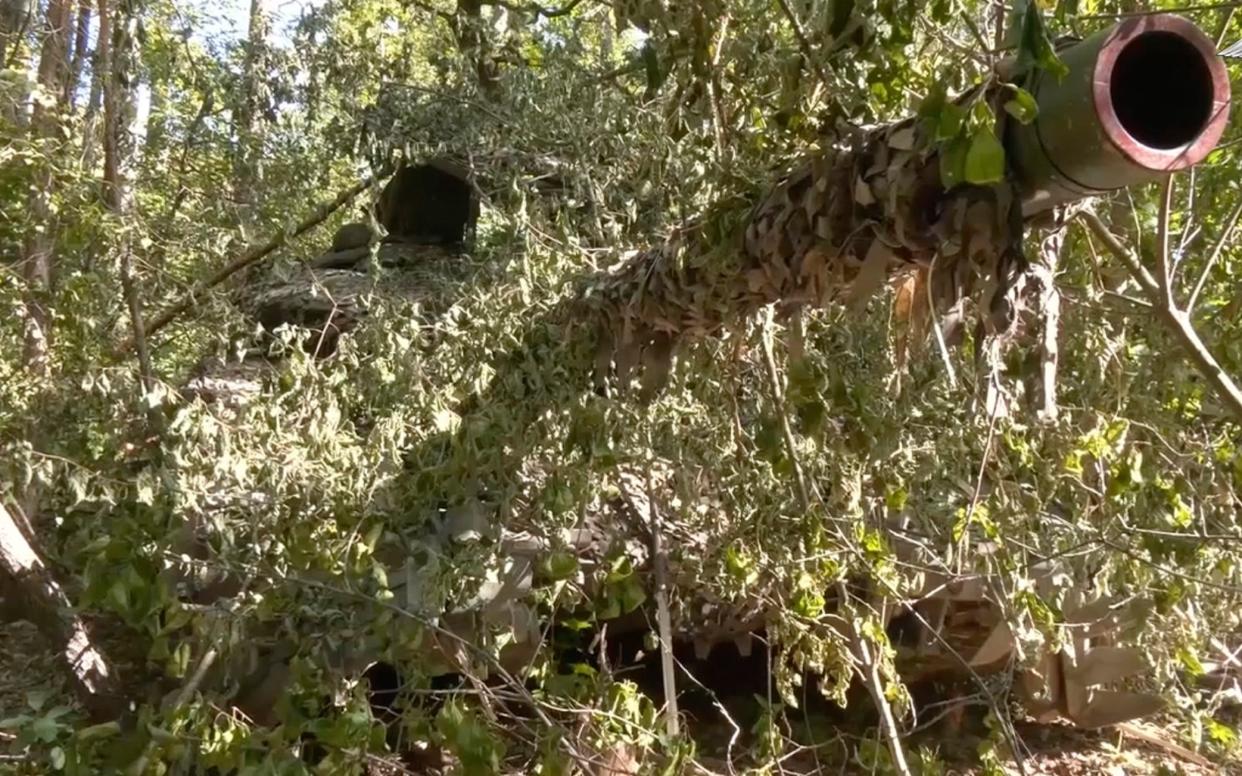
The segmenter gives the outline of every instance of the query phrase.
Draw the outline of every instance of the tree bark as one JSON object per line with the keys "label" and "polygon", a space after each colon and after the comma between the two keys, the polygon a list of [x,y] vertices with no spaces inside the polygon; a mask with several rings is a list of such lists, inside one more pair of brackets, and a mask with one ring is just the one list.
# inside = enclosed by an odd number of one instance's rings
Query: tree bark
{"label": "tree bark", "polygon": [[18,59],[23,48],[21,44],[29,28],[30,22],[36,10],[35,4],[30,0],[0,0],[0,68],[9,66]]}
{"label": "tree bark", "polygon": [[143,325],[142,299],[133,267],[133,247],[126,222],[130,215],[132,199],[131,184],[131,170],[135,149],[132,128],[135,107],[132,90],[134,79],[134,43],[137,20],[133,0],[118,0],[111,45],[111,68],[104,83],[105,128],[103,142],[105,158],[104,187],[104,202],[118,222],[120,238],[117,248],[119,257],[119,271],[123,294],[131,318],[132,336],[138,361],[143,390],[149,392],[154,388],[154,378]]}
{"label": "tree bark", "polygon": [[481,12],[483,4],[482,0],[458,0],[457,11],[453,19],[452,24],[459,49],[474,65],[480,89],[485,95],[494,96],[499,88],[499,69],[493,57]]}
{"label": "tree bark", "polygon": [[73,610],[67,595],[55,580],[6,507],[0,503],[0,590],[10,615],[31,621],[50,643],[63,645],[61,654],[77,697],[94,717],[103,718],[115,716],[121,710],[121,701],[114,672],[100,650],[93,642],[86,624]]}
{"label": "tree bark", "polygon": [[111,72],[112,15],[109,6],[109,0],[98,0],[98,27],[96,47],[92,61],[92,72],[91,87],[84,119],[83,138],[83,167],[88,171],[92,170],[100,149],[96,141],[96,129],[102,106],[103,89],[107,74]]}
{"label": "tree bark", "polygon": [[65,103],[71,107],[75,104],[77,88],[80,84],[89,43],[89,33],[92,11],[90,0],[79,0],[73,50],[66,87]]}
{"label": "tree bark", "polygon": [[[98,649],[93,644],[83,620],[72,612],[69,600],[7,508],[0,503],[0,591],[10,612],[34,623],[50,643],[59,645],[77,695],[92,714],[102,716],[113,715],[118,708],[112,673]],[[32,226],[24,246],[23,269],[26,283],[24,360],[29,374],[45,379],[51,376],[50,342],[51,314],[49,310],[56,229],[51,204],[56,192],[52,164],[46,161],[37,172],[29,203]],[[67,38],[70,21],[70,0],[50,0],[46,12],[37,84],[45,94],[64,98],[67,70]],[[51,146],[58,132],[62,103],[50,108],[36,101],[31,116],[31,132],[35,145]],[[21,495],[27,516],[35,514],[39,496],[37,483]],[[27,430],[30,440],[38,440],[43,431],[32,422]],[[55,153],[53,148],[44,148],[45,155]]]}
{"label": "tree bark", "polygon": [[110,67],[103,75],[104,130],[103,135],[104,165],[104,182],[103,193],[105,203],[114,214],[122,216],[127,212],[130,198],[129,179],[129,167],[132,161],[133,145],[131,130],[134,108],[131,86],[133,77],[132,68],[133,27],[136,23],[131,0],[117,0],[114,19],[110,19],[110,38],[107,42],[107,57]]}
{"label": "tree bark", "polygon": [[[34,375],[45,376],[49,370],[49,347],[51,316],[48,308],[54,257],[54,229],[52,206],[54,187],[53,165],[49,162],[42,162],[36,174],[29,199],[29,213],[33,228],[29,229],[23,252],[23,269],[26,285],[24,361]],[[50,0],[47,8],[38,74],[39,88],[49,95],[62,95],[66,71],[67,35],[69,20],[69,0]],[[35,145],[48,144],[56,137],[59,124],[58,111],[45,106],[37,100],[31,113],[31,131]]]}

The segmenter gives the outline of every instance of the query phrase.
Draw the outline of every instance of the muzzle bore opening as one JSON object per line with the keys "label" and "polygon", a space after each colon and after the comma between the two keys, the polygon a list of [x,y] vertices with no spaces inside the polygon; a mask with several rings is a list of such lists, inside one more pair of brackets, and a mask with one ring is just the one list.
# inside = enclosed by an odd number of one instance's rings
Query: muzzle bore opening
{"label": "muzzle bore opening", "polygon": [[1122,127],[1135,140],[1150,148],[1165,150],[1180,148],[1195,141],[1208,123],[1214,102],[1212,74],[1201,52],[1188,40],[1172,32],[1154,31],[1139,35],[1129,42],[1118,55],[1110,76],[1110,95],[1116,115]]}

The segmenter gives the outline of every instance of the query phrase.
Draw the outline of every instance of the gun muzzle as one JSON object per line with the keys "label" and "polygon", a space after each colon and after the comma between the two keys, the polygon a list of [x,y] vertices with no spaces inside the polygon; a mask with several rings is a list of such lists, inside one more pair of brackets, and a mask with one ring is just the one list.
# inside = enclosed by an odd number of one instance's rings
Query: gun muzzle
{"label": "gun muzzle", "polygon": [[1011,121],[1005,143],[1022,192],[1024,213],[1029,216],[1060,204],[1145,182],[1190,167],[1204,159],[1219,142],[1226,125],[1231,92],[1226,69],[1211,40],[1192,23],[1177,15],[1161,14],[1129,19],[1058,52],[1070,72],[1061,80],[1039,69],[1023,84],[1038,102],[1038,117],[1028,126]]}

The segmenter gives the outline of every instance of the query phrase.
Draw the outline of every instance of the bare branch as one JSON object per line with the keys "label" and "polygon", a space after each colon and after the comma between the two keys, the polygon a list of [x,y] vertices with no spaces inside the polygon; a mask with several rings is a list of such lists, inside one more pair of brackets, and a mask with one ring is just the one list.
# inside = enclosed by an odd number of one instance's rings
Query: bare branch
{"label": "bare branch", "polygon": [[789,4],[788,0],[777,0],[784,14],[790,23],[801,48],[808,65],[814,68],[824,87],[829,89],[830,82],[821,62],[822,57],[815,56],[810,42],[799,19]]}
{"label": "bare branch", "polygon": [[1192,313],[1198,298],[1212,270],[1219,259],[1233,232],[1242,214],[1242,197],[1238,202],[1228,218],[1224,228],[1219,236],[1194,288],[1185,306],[1188,313]]}
{"label": "bare branch", "polygon": [[562,7],[545,7],[537,5],[523,5],[502,0],[489,0],[490,4],[520,13],[533,13],[536,17],[553,18],[567,15],[573,11],[577,6],[581,4],[582,0],[570,0]]}
{"label": "bare branch", "polygon": [[1100,19],[1110,19],[1149,16],[1171,13],[1182,13],[1237,8],[1242,5],[1238,0],[1225,2],[1184,6],[1179,8],[1163,8],[1156,10],[1128,11],[1082,15],[1077,17],[1081,20]]}
{"label": "bare branch", "polygon": [[651,533],[651,549],[656,591],[657,622],[660,644],[663,684],[665,695],[666,732],[671,738],[680,735],[680,725],[673,653],[672,628],[668,597],[668,561],[664,545],[662,521],[649,466],[646,477],[649,528]]}
{"label": "bare branch", "polygon": [[937,314],[933,290],[934,273],[938,254],[932,256],[928,269],[927,278],[925,283],[927,300],[931,324],[938,350],[945,368],[948,381],[951,388],[956,390],[957,384],[955,370],[953,366],[940,320]]}
{"label": "bare branch", "polygon": [[1155,311],[1164,321],[1169,329],[1188,352],[1196,366],[1214,387],[1218,396],[1237,420],[1242,421],[1242,392],[1230,376],[1219,364],[1204,344],[1193,327],[1187,313],[1176,308],[1155,279],[1141,264],[1117,239],[1094,213],[1083,211],[1079,216],[1092,232],[1115,257],[1128,267],[1147,295]]}
{"label": "bare branch", "polygon": [[1173,177],[1169,176],[1163,184],[1158,222],[1158,242],[1156,254],[1157,278],[1165,307],[1171,309],[1176,309],[1173,296],[1169,241],[1170,214],[1174,190]]}

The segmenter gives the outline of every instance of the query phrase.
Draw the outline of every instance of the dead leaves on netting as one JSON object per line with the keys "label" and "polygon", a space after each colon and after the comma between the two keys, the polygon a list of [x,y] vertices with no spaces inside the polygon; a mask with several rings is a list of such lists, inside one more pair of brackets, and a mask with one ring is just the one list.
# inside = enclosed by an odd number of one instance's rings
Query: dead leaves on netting
{"label": "dead leaves on netting", "polygon": [[[602,275],[586,294],[600,325],[595,378],[602,389],[611,379],[626,387],[637,376],[645,399],[657,394],[668,381],[676,351],[685,341],[717,335],[727,325],[741,322],[764,306],[778,303],[786,309],[842,303],[857,311],[888,284],[894,285],[894,315],[903,328],[896,343],[897,367],[902,370],[925,337],[934,314],[960,320],[970,299],[986,337],[999,342],[1011,336],[1017,319],[1019,280],[1028,267],[1021,248],[1022,226],[1017,198],[1009,185],[942,187],[932,140],[922,126],[910,119],[876,131],[856,150],[829,148],[809,157],[769,191],[740,226],[723,239],[704,224],[720,222],[720,213],[687,225],[661,245],[633,256],[619,267]],[[927,271],[935,256],[934,277]]]}
{"label": "dead leaves on netting", "polygon": [[928,268],[920,267],[899,277],[895,280],[892,312],[896,330],[894,349],[895,368],[898,376],[905,372],[911,359],[918,356],[930,330],[931,314],[927,285]]}

